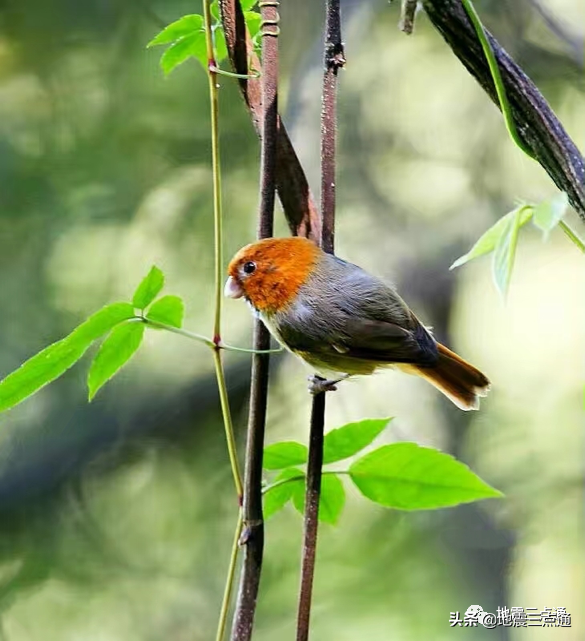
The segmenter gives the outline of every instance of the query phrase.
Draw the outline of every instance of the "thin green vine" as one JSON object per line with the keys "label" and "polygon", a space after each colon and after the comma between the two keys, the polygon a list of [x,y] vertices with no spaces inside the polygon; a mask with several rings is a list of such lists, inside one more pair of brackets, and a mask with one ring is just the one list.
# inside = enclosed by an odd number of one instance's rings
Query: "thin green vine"
{"label": "thin green vine", "polygon": [[471,0],[461,0],[462,3],[473,25],[488,63],[508,133],[516,145],[530,158],[535,159],[534,155],[519,136],[500,72],[499,66],[492,48],[482,23],[473,5]]}
{"label": "thin green vine", "polygon": [[203,0],[203,12],[207,58],[207,68],[210,104],[212,156],[214,227],[215,268],[215,305],[213,329],[213,355],[229,457],[239,505],[239,513],[228,571],[216,634],[217,641],[222,641],[225,632],[234,579],[238,550],[238,541],[242,525],[241,505],[243,493],[243,482],[237,455],[237,451],[221,354],[221,316],[223,291],[223,244],[220,153],[219,144],[219,104],[216,65],[214,52],[210,0]]}
{"label": "thin green vine", "polygon": [[[305,473],[299,473],[299,475],[281,479],[265,486],[262,489],[262,494],[264,495],[268,492],[278,487],[294,481],[305,479]],[[352,473],[348,470],[324,470],[321,475],[344,475],[348,476]]]}
{"label": "thin green vine", "polygon": [[241,498],[243,489],[241,472],[238,461],[226,383],[220,351],[221,337],[221,318],[223,291],[223,249],[221,183],[221,174],[219,140],[219,108],[217,76],[212,69],[215,65],[211,19],[210,4],[209,0],[204,0],[203,5],[203,10],[207,52],[211,126],[213,192],[215,271],[215,297],[213,332],[214,361],[229,455],[234,481],[239,501]]}
{"label": "thin green vine", "polygon": [[221,341],[217,345],[213,340],[206,336],[177,327],[149,319],[138,315],[135,319],[129,319],[139,322],[143,322],[154,328],[164,330],[190,339],[202,343],[215,351],[217,349],[249,354],[264,353],[279,353],[283,351],[282,347],[266,350],[255,350],[251,348],[240,347],[225,343]]}
{"label": "thin green vine", "polygon": [[214,65],[210,65],[209,70],[217,74],[222,75],[228,77],[239,79],[256,79],[261,77],[261,74],[258,72],[253,70],[251,74],[241,74],[224,70]]}
{"label": "thin green vine", "polygon": [[567,223],[562,220],[559,221],[559,225],[565,234],[581,251],[581,252],[585,253],[585,242],[571,229]]}
{"label": "thin green vine", "polygon": [[238,515],[238,519],[236,525],[235,533],[232,545],[228,570],[218,625],[216,635],[216,641],[222,641],[225,634],[233,588],[241,535],[243,526],[242,511],[240,510]]}

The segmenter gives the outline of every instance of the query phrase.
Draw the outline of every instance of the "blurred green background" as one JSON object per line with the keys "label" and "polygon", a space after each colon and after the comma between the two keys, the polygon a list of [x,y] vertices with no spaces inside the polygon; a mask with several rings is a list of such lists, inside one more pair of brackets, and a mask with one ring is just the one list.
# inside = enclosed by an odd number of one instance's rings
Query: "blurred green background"
{"label": "blurred green background", "polygon": [[[584,639],[585,565],[583,538],[585,323],[583,256],[557,231],[546,244],[535,230],[523,231],[507,304],[495,292],[487,258],[450,273],[449,265],[518,198],[537,201],[556,193],[548,175],[509,143],[500,115],[421,14],[412,38],[397,32],[398,3],[349,0],[343,3],[348,68],[341,74],[340,105],[337,252],[397,284],[407,301],[440,338],[488,373],[494,389],[479,413],[461,413],[423,382],[394,372],[345,384],[328,401],[327,428],[365,417],[396,416],[384,439],[415,441],[452,452],[507,495],[505,499],[434,512],[396,513],[368,503],[352,489],[339,525],[321,527],[313,619],[314,641],[449,639]],[[1,377],[105,303],[127,298],[153,262],[167,275],[167,291],[185,297],[188,329],[209,334],[212,321],[212,236],[209,129],[206,78],[196,62],[187,62],[166,80],[158,67],[159,52],[144,47],[162,25],[201,8],[183,0],[84,0],[7,0],[0,5],[0,373]],[[136,359],[88,405],[86,399],[87,360],[0,420],[0,639],[12,641],[192,641],[213,639],[236,514],[211,359],[205,347],[152,331]],[[583,4],[577,0],[506,0],[476,2],[486,23],[539,86],[580,148],[585,149],[585,84],[583,72]],[[313,0],[296,0],[282,5],[281,108],[313,187],[317,187],[322,7]],[[233,81],[221,80],[221,119],[227,256],[254,237],[258,174],[258,143]],[[256,640],[293,639],[302,523],[291,506],[269,521]],[[307,440],[309,405],[303,365],[284,355],[274,360],[267,440]],[[571,629],[450,629],[448,614],[473,604],[494,612],[497,606],[564,607],[574,616]],[[231,399],[240,445],[244,444],[250,358],[226,355]],[[224,335],[231,344],[250,344],[251,319],[245,304],[225,303]],[[287,228],[279,211],[277,229],[284,236]],[[583,236],[583,226],[571,212],[571,221]]]}

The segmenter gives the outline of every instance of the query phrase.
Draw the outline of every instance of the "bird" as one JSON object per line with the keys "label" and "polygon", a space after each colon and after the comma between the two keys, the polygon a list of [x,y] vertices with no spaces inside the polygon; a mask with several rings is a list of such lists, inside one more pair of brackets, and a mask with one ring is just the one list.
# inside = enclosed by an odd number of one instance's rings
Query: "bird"
{"label": "bird", "polygon": [[369,375],[381,369],[391,367],[419,376],[430,383],[462,410],[479,410],[479,399],[489,392],[490,382],[483,373],[434,338],[429,328],[423,325],[393,287],[359,267],[323,250],[310,240],[302,237],[264,239],[245,246],[236,253],[230,262],[224,292],[230,298],[244,298],[280,344],[312,367],[318,376],[310,378],[312,393],[334,389],[336,384],[350,376]]}

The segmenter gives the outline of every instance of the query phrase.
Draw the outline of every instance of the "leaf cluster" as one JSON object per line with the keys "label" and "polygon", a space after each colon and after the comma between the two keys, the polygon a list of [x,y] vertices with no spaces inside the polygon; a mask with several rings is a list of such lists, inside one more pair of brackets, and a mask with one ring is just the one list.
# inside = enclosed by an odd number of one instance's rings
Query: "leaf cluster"
{"label": "leaf cluster", "polygon": [[492,253],[492,270],[494,283],[504,297],[507,293],[513,270],[520,229],[531,220],[535,226],[543,232],[543,239],[546,240],[554,228],[562,224],[562,220],[568,210],[568,196],[564,191],[551,198],[536,205],[523,203],[501,218],[480,237],[469,252],[459,258],[452,264],[451,270],[485,254]]}
{"label": "leaf cluster", "polygon": [[118,302],[107,305],[92,315],[67,336],[39,352],[0,382],[0,412],[10,409],[63,374],[79,360],[93,343],[106,336],[92,361],[87,378],[88,391],[90,401],[103,385],[115,375],[131,358],[141,345],[146,327],[168,326],[180,328],[183,322],[184,304],[179,296],[167,295],[157,298],[164,285],[164,274],[155,265],[137,287],[131,302]]}
{"label": "leaf cluster", "polygon": [[[166,76],[178,66],[190,58],[194,58],[199,61],[205,71],[207,70],[210,62],[207,55],[204,20],[203,16],[199,14],[189,14],[170,24],[159,33],[147,44],[148,48],[161,45],[169,45],[160,58],[160,65]],[[214,0],[210,5],[210,9],[213,22],[211,29],[214,48],[214,62],[217,67],[227,56],[227,49],[225,36],[219,13],[218,1]],[[241,0],[241,4],[248,30],[254,44],[255,49],[259,54],[261,17],[259,13],[252,10],[257,0]]]}
{"label": "leaf cluster", "polygon": [[[404,510],[436,509],[482,499],[501,497],[501,493],[484,482],[465,465],[449,455],[434,449],[407,442],[384,445],[354,460],[347,470],[324,469],[322,478],[319,520],[335,525],[344,509],[346,495],[342,477],[348,476],[361,494],[370,500],[386,507]],[[264,469],[271,471],[281,470],[264,489],[264,518],[270,518],[290,502],[303,515],[307,474],[300,466],[307,464],[308,450],[304,444],[294,441],[284,441],[267,446],[264,451]],[[382,418],[349,423],[324,435],[324,466],[354,457],[368,447],[389,424],[392,419]]]}

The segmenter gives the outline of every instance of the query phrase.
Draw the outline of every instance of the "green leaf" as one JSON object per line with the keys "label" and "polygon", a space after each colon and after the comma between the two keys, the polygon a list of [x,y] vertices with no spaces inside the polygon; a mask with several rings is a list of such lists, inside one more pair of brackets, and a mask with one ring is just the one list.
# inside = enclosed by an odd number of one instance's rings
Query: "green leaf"
{"label": "green leaf", "polygon": [[345,490],[341,479],[336,474],[327,474],[322,477],[321,493],[321,497],[319,509],[319,520],[325,522],[332,524],[336,524],[343,510],[345,503]]}
{"label": "green leaf", "polygon": [[192,44],[192,51],[191,55],[198,60],[205,72],[207,72],[208,66],[207,49],[205,36],[205,32],[201,31],[196,39],[195,38]]}
{"label": "green leaf", "polygon": [[154,38],[147,44],[147,48],[159,45],[171,43],[200,30],[203,25],[203,17],[197,13],[184,16],[178,20],[170,24],[166,27]]}
{"label": "green leaf", "polygon": [[[180,39],[169,47],[162,55],[160,61],[161,68],[167,75],[177,67],[191,57],[195,57],[199,59],[202,43],[205,47],[205,35],[203,31],[199,31],[191,34]],[[205,60],[204,67],[206,68],[207,64]]]}
{"label": "green leaf", "polygon": [[226,58],[228,54],[226,41],[224,32],[222,27],[217,27],[214,31],[214,44],[216,63],[218,65]]}
{"label": "green leaf", "polygon": [[290,479],[297,479],[268,489],[265,493],[263,499],[263,508],[264,518],[267,519],[282,509],[292,497],[295,485],[299,485],[304,489],[304,474],[301,470],[293,468],[288,468],[283,470],[272,482],[276,483],[279,481]]}
{"label": "green leaf", "polygon": [[552,198],[540,203],[534,207],[533,223],[544,232],[545,239],[550,232],[563,218],[568,208],[568,196],[565,192],[561,192]]}
{"label": "green leaf", "polygon": [[91,365],[88,377],[89,400],[91,401],[99,389],[124,366],[138,349],[142,341],[146,325],[140,321],[131,323],[125,323],[114,328],[102,344]]}
{"label": "green leaf", "polygon": [[520,214],[518,227],[522,226],[528,222],[532,216],[533,212],[532,206],[522,205],[501,218],[490,228],[482,235],[469,252],[459,258],[451,265],[450,270],[458,267],[482,255],[489,253],[494,250],[500,238],[505,231],[510,220],[515,219],[517,214]]}
{"label": "green leaf", "polygon": [[69,341],[79,344],[85,343],[88,347],[93,341],[102,336],[118,324],[135,316],[133,306],[127,302],[110,304],[104,307],[100,310],[92,315],[62,341]]}
{"label": "green leaf", "polygon": [[304,510],[306,487],[306,477],[302,478],[302,483],[296,481],[293,485],[292,492],[292,502],[296,510],[302,515],[304,514]]}
{"label": "green leaf", "polygon": [[164,276],[162,271],[156,266],[152,266],[147,276],[142,281],[137,288],[134,294],[132,303],[134,307],[143,310],[153,301],[163,288],[164,284]]}
{"label": "green leaf", "polygon": [[484,482],[465,465],[452,457],[435,449],[418,446],[414,443],[398,443],[383,446],[368,454],[352,464],[349,471],[353,481],[362,494],[371,500],[385,506],[405,510],[432,509],[450,506],[482,499],[502,496],[501,493]]}
{"label": "green leaf", "polygon": [[[343,509],[345,502],[345,492],[343,484],[338,476],[334,474],[323,474],[321,481],[321,487],[318,517],[319,521],[336,524]],[[292,500],[295,507],[301,514],[304,514],[305,498],[306,487],[304,482],[295,485],[292,489]]]}
{"label": "green leaf", "polygon": [[220,20],[220,14],[218,2],[219,1],[215,0],[211,3],[210,8],[210,12],[217,22],[221,21]]}
{"label": "green leaf", "polygon": [[240,3],[243,11],[246,12],[250,11],[256,4],[258,0],[241,0]]}
{"label": "green leaf", "polygon": [[357,422],[347,424],[339,428],[332,430],[325,435],[324,444],[324,453],[323,460],[324,464],[330,463],[348,458],[352,456],[366,447],[383,431],[392,419],[390,418],[385,418],[381,419],[367,419]]}
{"label": "green leaf", "polygon": [[264,449],[263,468],[271,470],[281,469],[294,465],[303,464],[307,462],[308,451],[306,446],[298,442],[292,441],[283,441],[266,446]]}
{"label": "green leaf", "polygon": [[182,325],[184,313],[184,303],[180,297],[172,295],[166,295],[154,302],[148,311],[146,318],[153,321],[180,328]]}
{"label": "green leaf", "polygon": [[250,34],[251,38],[253,38],[259,33],[262,21],[260,14],[255,12],[250,11],[246,11],[244,14],[246,24]]}
{"label": "green leaf", "polygon": [[28,360],[20,367],[0,382],[0,412],[13,407],[46,385],[60,376],[81,358],[92,342],[120,323],[134,317],[134,309],[130,303],[114,303],[103,308],[90,317],[65,338],[49,346]]}
{"label": "green leaf", "polygon": [[505,296],[507,292],[513,270],[521,219],[519,209],[514,216],[509,218],[497,242],[493,256],[492,266],[494,281],[501,294]]}

